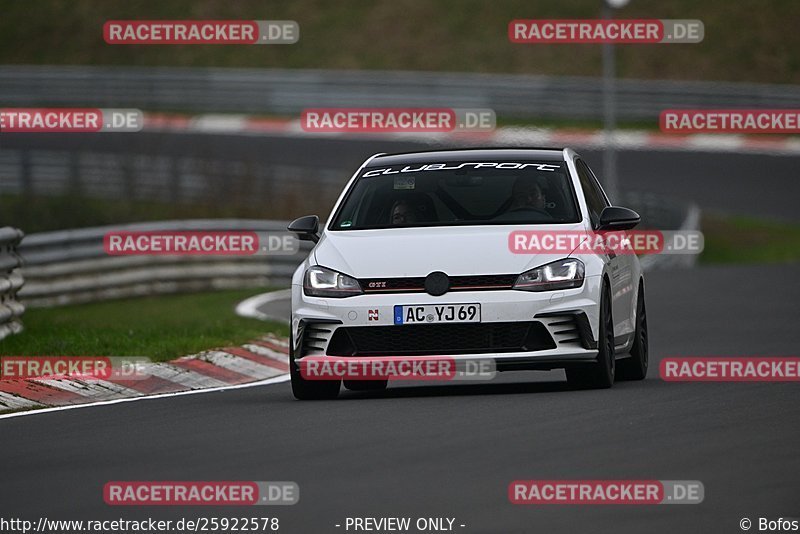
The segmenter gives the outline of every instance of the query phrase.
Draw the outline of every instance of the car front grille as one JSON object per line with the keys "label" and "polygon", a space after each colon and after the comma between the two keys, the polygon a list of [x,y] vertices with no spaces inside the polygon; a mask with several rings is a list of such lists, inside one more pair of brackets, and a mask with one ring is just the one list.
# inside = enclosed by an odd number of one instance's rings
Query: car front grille
{"label": "car front grille", "polygon": [[457,324],[411,325],[388,326],[342,327],[336,329],[328,345],[327,354],[333,356],[384,356],[473,354],[497,352],[523,352],[543,350],[556,348],[556,344],[543,324],[537,321],[531,322],[504,322]]}
{"label": "car front grille", "polygon": [[[502,274],[500,275],[481,275],[453,276],[449,277],[450,283],[450,291],[500,290],[512,288],[518,274]],[[406,277],[404,278],[385,278],[359,279],[360,285],[365,293],[412,293],[425,291],[425,277]]]}

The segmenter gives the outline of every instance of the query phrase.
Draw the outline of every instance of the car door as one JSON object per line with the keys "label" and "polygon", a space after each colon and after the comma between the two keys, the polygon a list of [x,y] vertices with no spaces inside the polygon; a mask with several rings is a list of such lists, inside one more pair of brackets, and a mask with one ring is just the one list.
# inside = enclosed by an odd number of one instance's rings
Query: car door
{"label": "car door", "polygon": [[[631,303],[634,294],[633,277],[633,262],[636,258],[631,254],[619,254],[609,250],[604,256],[610,276],[612,311],[614,326],[614,330],[617,343],[625,342],[628,334],[633,330],[633,322],[632,318],[633,310]],[[597,229],[599,225],[600,214],[610,203],[595,175],[584,161],[578,158],[575,163],[582,189],[586,199],[593,230]]]}

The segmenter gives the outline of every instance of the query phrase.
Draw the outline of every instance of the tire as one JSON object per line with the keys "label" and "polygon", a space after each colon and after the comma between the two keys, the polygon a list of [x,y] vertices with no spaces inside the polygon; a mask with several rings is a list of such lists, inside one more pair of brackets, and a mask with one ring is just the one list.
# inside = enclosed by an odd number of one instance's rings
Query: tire
{"label": "tire", "polygon": [[346,389],[353,391],[378,391],[385,390],[388,385],[388,380],[344,380],[343,384]]}
{"label": "tire", "polygon": [[649,363],[648,335],[646,311],[644,292],[644,287],[640,284],[635,317],[636,325],[634,335],[634,342],[630,351],[631,356],[619,362],[618,369],[618,378],[625,380],[642,380],[646,377]]}
{"label": "tire", "polygon": [[307,380],[302,377],[294,359],[294,349],[293,340],[290,333],[290,348],[289,363],[292,392],[295,398],[299,400],[326,400],[335,399],[339,393],[341,380],[337,380],[329,381]]}
{"label": "tire", "polygon": [[579,389],[607,389],[613,385],[615,378],[615,366],[614,337],[613,320],[610,299],[610,292],[606,283],[604,284],[601,298],[600,315],[600,322],[598,332],[598,354],[596,363],[566,369],[567,380],[570,385]]}

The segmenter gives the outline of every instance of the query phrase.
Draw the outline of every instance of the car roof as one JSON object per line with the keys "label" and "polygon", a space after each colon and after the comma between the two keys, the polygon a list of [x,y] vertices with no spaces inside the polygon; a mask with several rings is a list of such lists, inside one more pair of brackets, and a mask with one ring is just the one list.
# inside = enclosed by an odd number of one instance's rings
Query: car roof
{"label": "car roof", "polygon": [[559,148],[473,148],[467,149],[437,150],[375,155],[365,167],[369,168],[389,165],[427,163],[434,162],[470,161],[481,160],[496,161],[500,159],[523,159],[528,160],[533,159],[541,161],[564,161],[563,149]]}

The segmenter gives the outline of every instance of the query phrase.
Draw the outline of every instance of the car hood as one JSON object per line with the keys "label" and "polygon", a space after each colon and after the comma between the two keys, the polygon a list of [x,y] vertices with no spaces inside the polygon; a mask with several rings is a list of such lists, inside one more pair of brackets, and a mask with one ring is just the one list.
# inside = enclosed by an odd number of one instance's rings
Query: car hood
{"label": "car hood", "polygon": [[580,231],[585,229],[581,223],[570,224],[523,226],[519,225],[411,228],[396,228],[373,230],[357,230],[325,232],[314,250],[314,263],[359,278],[388,277],[423,277],[434,271],[441,271],[452,276],[483,274],[510,274],[519,273],[564,257],[568,254],[514,254],[509,249],[508,242],[509,234],[514,230],[561,231]]}

